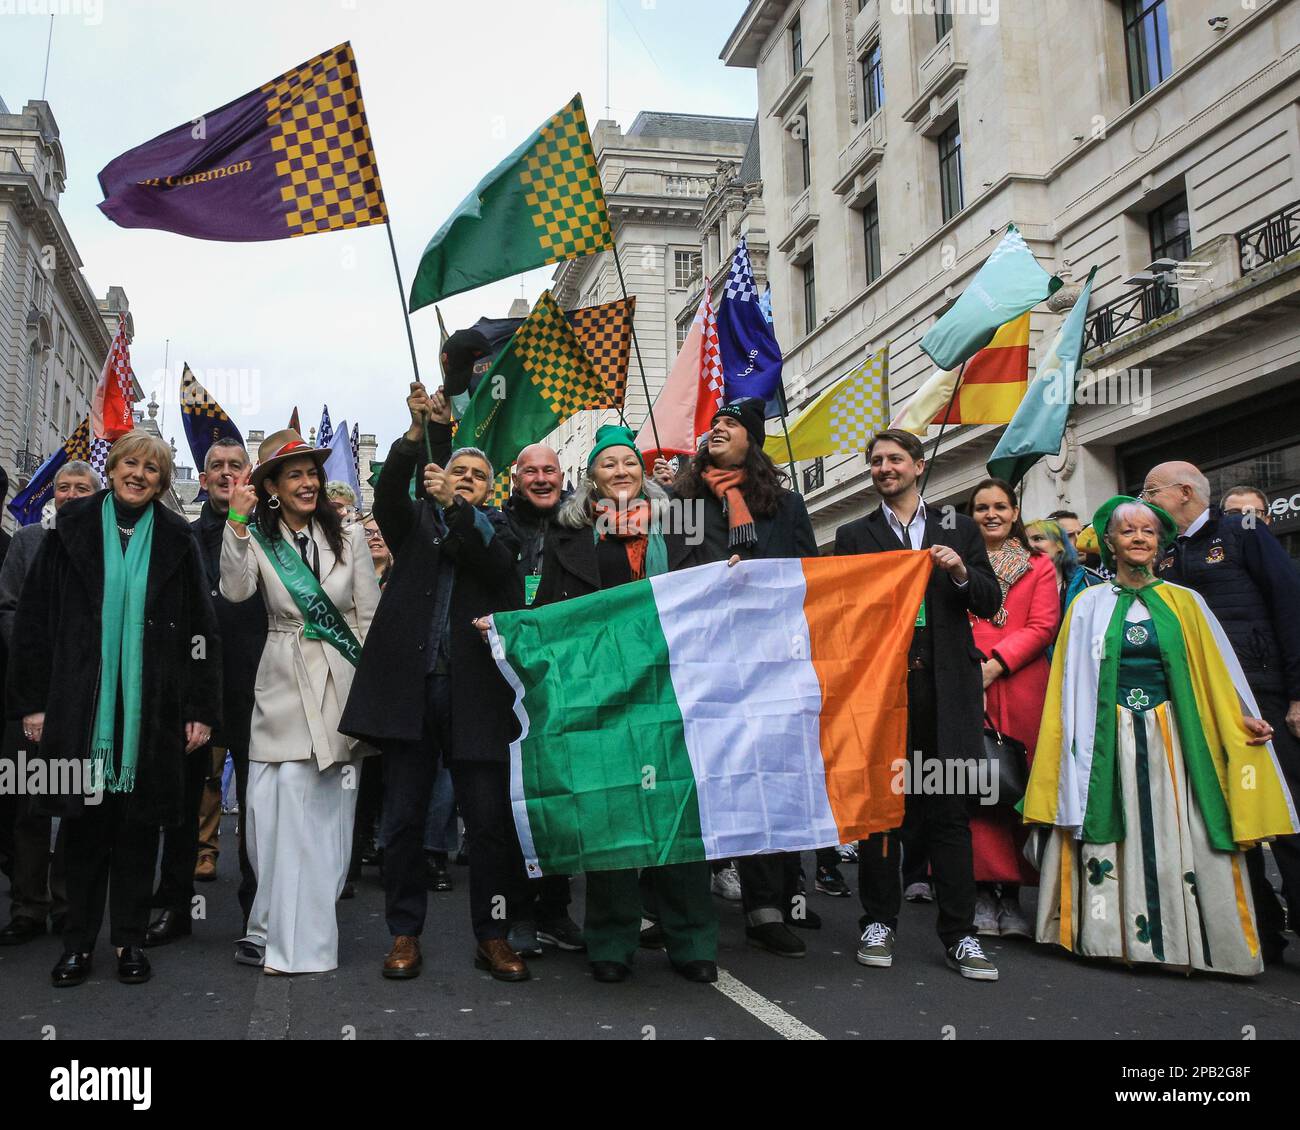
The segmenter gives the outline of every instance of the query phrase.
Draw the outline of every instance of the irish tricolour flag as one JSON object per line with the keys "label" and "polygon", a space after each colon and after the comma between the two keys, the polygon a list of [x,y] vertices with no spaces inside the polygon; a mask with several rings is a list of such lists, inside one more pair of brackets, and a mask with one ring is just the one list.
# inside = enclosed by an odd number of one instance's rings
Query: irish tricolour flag
{"label": "irish tricolour flag", "polygon": [[656,577],[560,604],[494,617],[492,652],[515,693],[521,736],[512,746],[512,797],[518,833],[530,874],[609,870],[822,847],[851,841],[902,823],[902,797],[893,786],[897,760],[906,756],[906,659],[908,644],[931,568],[928,554],[903,551],[868,556],[714,564]]}

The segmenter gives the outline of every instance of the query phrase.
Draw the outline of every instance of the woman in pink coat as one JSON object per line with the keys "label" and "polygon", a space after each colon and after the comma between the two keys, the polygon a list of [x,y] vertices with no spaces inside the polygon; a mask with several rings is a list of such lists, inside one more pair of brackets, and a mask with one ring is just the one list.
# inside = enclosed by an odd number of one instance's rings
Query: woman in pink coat
{"label": "woman in pink coat", "polygon": [[[971,616],[974,643],[984,656],[983,669],[987,716],[996,730],[1024,744],[1032,759],[1050,672],[1045,650],[1054,642],[1060,625],[1060,605],[1053,559],[1029,545],[1012,485],[998,479],[985,479],[972,492],[969,510],[981,533],[1002,591],[1002,607],[991,621]],[[1022,852],[1025,836],[1020,820],[1006,807],[975,812],[970,821],[977,895],[975,922],[978,933],[1029,937],[1033,932],[1019,905],[1019,885],[1038,881]]]}

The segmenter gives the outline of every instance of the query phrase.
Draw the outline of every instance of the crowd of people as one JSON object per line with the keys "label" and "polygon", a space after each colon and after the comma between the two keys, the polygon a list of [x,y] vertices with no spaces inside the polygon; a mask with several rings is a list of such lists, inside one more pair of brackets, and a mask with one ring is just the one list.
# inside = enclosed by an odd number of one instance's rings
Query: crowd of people
{"label": "crowd of people", "polygon": [[[116,441],[106,461],[107,487],[87,463],[69,462],[57,474],[50,516],[16,534],[0,569],[0,631],[8,652],[6,757],[77,769],[58,791],[0,798],[0,852],[10,876],[12,911],[0,944],[26,944],[52,930],[63,941],[52,984],[74,987],[89,977],[106,907],[120,981],[149,980],[150,950],[191,934],[195,882],[214,878],[223,765],[232,762],[239,807],[239,962],[282,976],[338,967],[338,899],[350,897],[363,865],[380,866],[390,944],[379,970],[390,980],[418,977],[430,894],[452,889],[451,858],[467,856],[474,965],[503,981],[522,981],[545,947],[584,953],[596,982],[626,981],[640,950],[660,949],[688,982],[717,980],[718,897],[740,901],[747,942],[776,957],[804,958],[806,931],[820,927],[797,852],[586,874],[581,926],[575,921],[570,876],[527,877],[511,810],[510,743],[519,735],[512,694],[484,639],[493,614],[556,603],[704,563],[815,556],[819,549],[804,501],[764,451],[764,405],[744,400],[721,407],[695,457],[647,470],[630,429],[601,427],[578,485],[567,490],[555,451],[539,443],[520,453],[504,509],[489,505],[496,470],[480,449],[455,445],[447,397],[415,384],[407,400],[411,425],[386,456],[368,515],[348,488],[324,481],[325,453],[289,429],[267,437],[254,460],[236,440],[214,442],[200,478],[207,497],[192,527],[162,504],[173,470],[168,445],[140,431]],[[861,965],[890,968],[903,900],[932,904],[948,965],[974,981],[999,978],[981,936],[1029,937],[1086,956],[1250,976],[1281,957],[1287,920],[1260,847],[1270,841],[1287,908],[1300,907],[1300,832],[1292,799],[1300,776],[1300,575],[1268,527],[1267,501],[1252,486],[1233,487],[1214,508],[1207,477],[1187,463],[1153,467],[1138,495],[1110,498],[1087,524],[1066,510],[1026,523],[1014,486],[992,477],[976,484],[962,510],[925,504],[923,444],[911,433],[882,430],[866,451],[879,508],[837,529],[833,554],[925,551],[933,567],[907,650],[909,784],[900,827],[817,853],[813,891],[849,898],[842,863],[856,858]],[[1027,777],[1011,797],[933,786],[925,765],[993,765],[991,746]],[[701,520],[690,532],[666,519],[668,498],[692,507]]]}

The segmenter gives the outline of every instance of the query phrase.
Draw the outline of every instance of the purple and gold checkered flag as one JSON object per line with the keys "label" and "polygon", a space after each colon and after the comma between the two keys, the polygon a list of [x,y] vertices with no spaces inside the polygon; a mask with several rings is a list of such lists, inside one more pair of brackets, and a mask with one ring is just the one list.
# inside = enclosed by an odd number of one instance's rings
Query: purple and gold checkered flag
{"label": "purple and gold checkered flag", "polygon": [[578,339],[586,350],[596,372],[603,382],[606,392],[604,400],[592,408],[620,410],[624,406],[632,331],[635,312],[635,296],[609,303],[570,311],[567,316]]}
{"label": "purple and gold checkered flag", "polygon": [[99,208],[120,227],[161,229],[192,237],[236,242],[272,240],[385,223],[387,214],[352,48],[346,42],[304,63],[221,108],[174,129],[117,157],[98,174],[104,198]]}

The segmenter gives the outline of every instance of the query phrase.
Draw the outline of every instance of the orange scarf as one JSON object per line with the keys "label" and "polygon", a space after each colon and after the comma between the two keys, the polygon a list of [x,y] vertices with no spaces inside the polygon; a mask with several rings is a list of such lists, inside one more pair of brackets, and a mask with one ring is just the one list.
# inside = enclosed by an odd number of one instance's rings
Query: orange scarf
{"label": "orange scarf", "polygon": [[729,530],[728,543],[729,548],[754,545],[757,541],[757,534],[752,516],[744,499],[741,488],[747,478],[743,469],[706,468],[700,476],[723,505],[728,515]]}
{"label": "orange scarf", "polygon": [[632,579],[639,580],[646,576],[645,566],[649,533],[651,526],[651,510],[648,501],[641,499],[633,500],[622,509],[611,499],[598,499],[595,504],[595,527],[600,541],[611,535],[621,540],[628,558]]}

